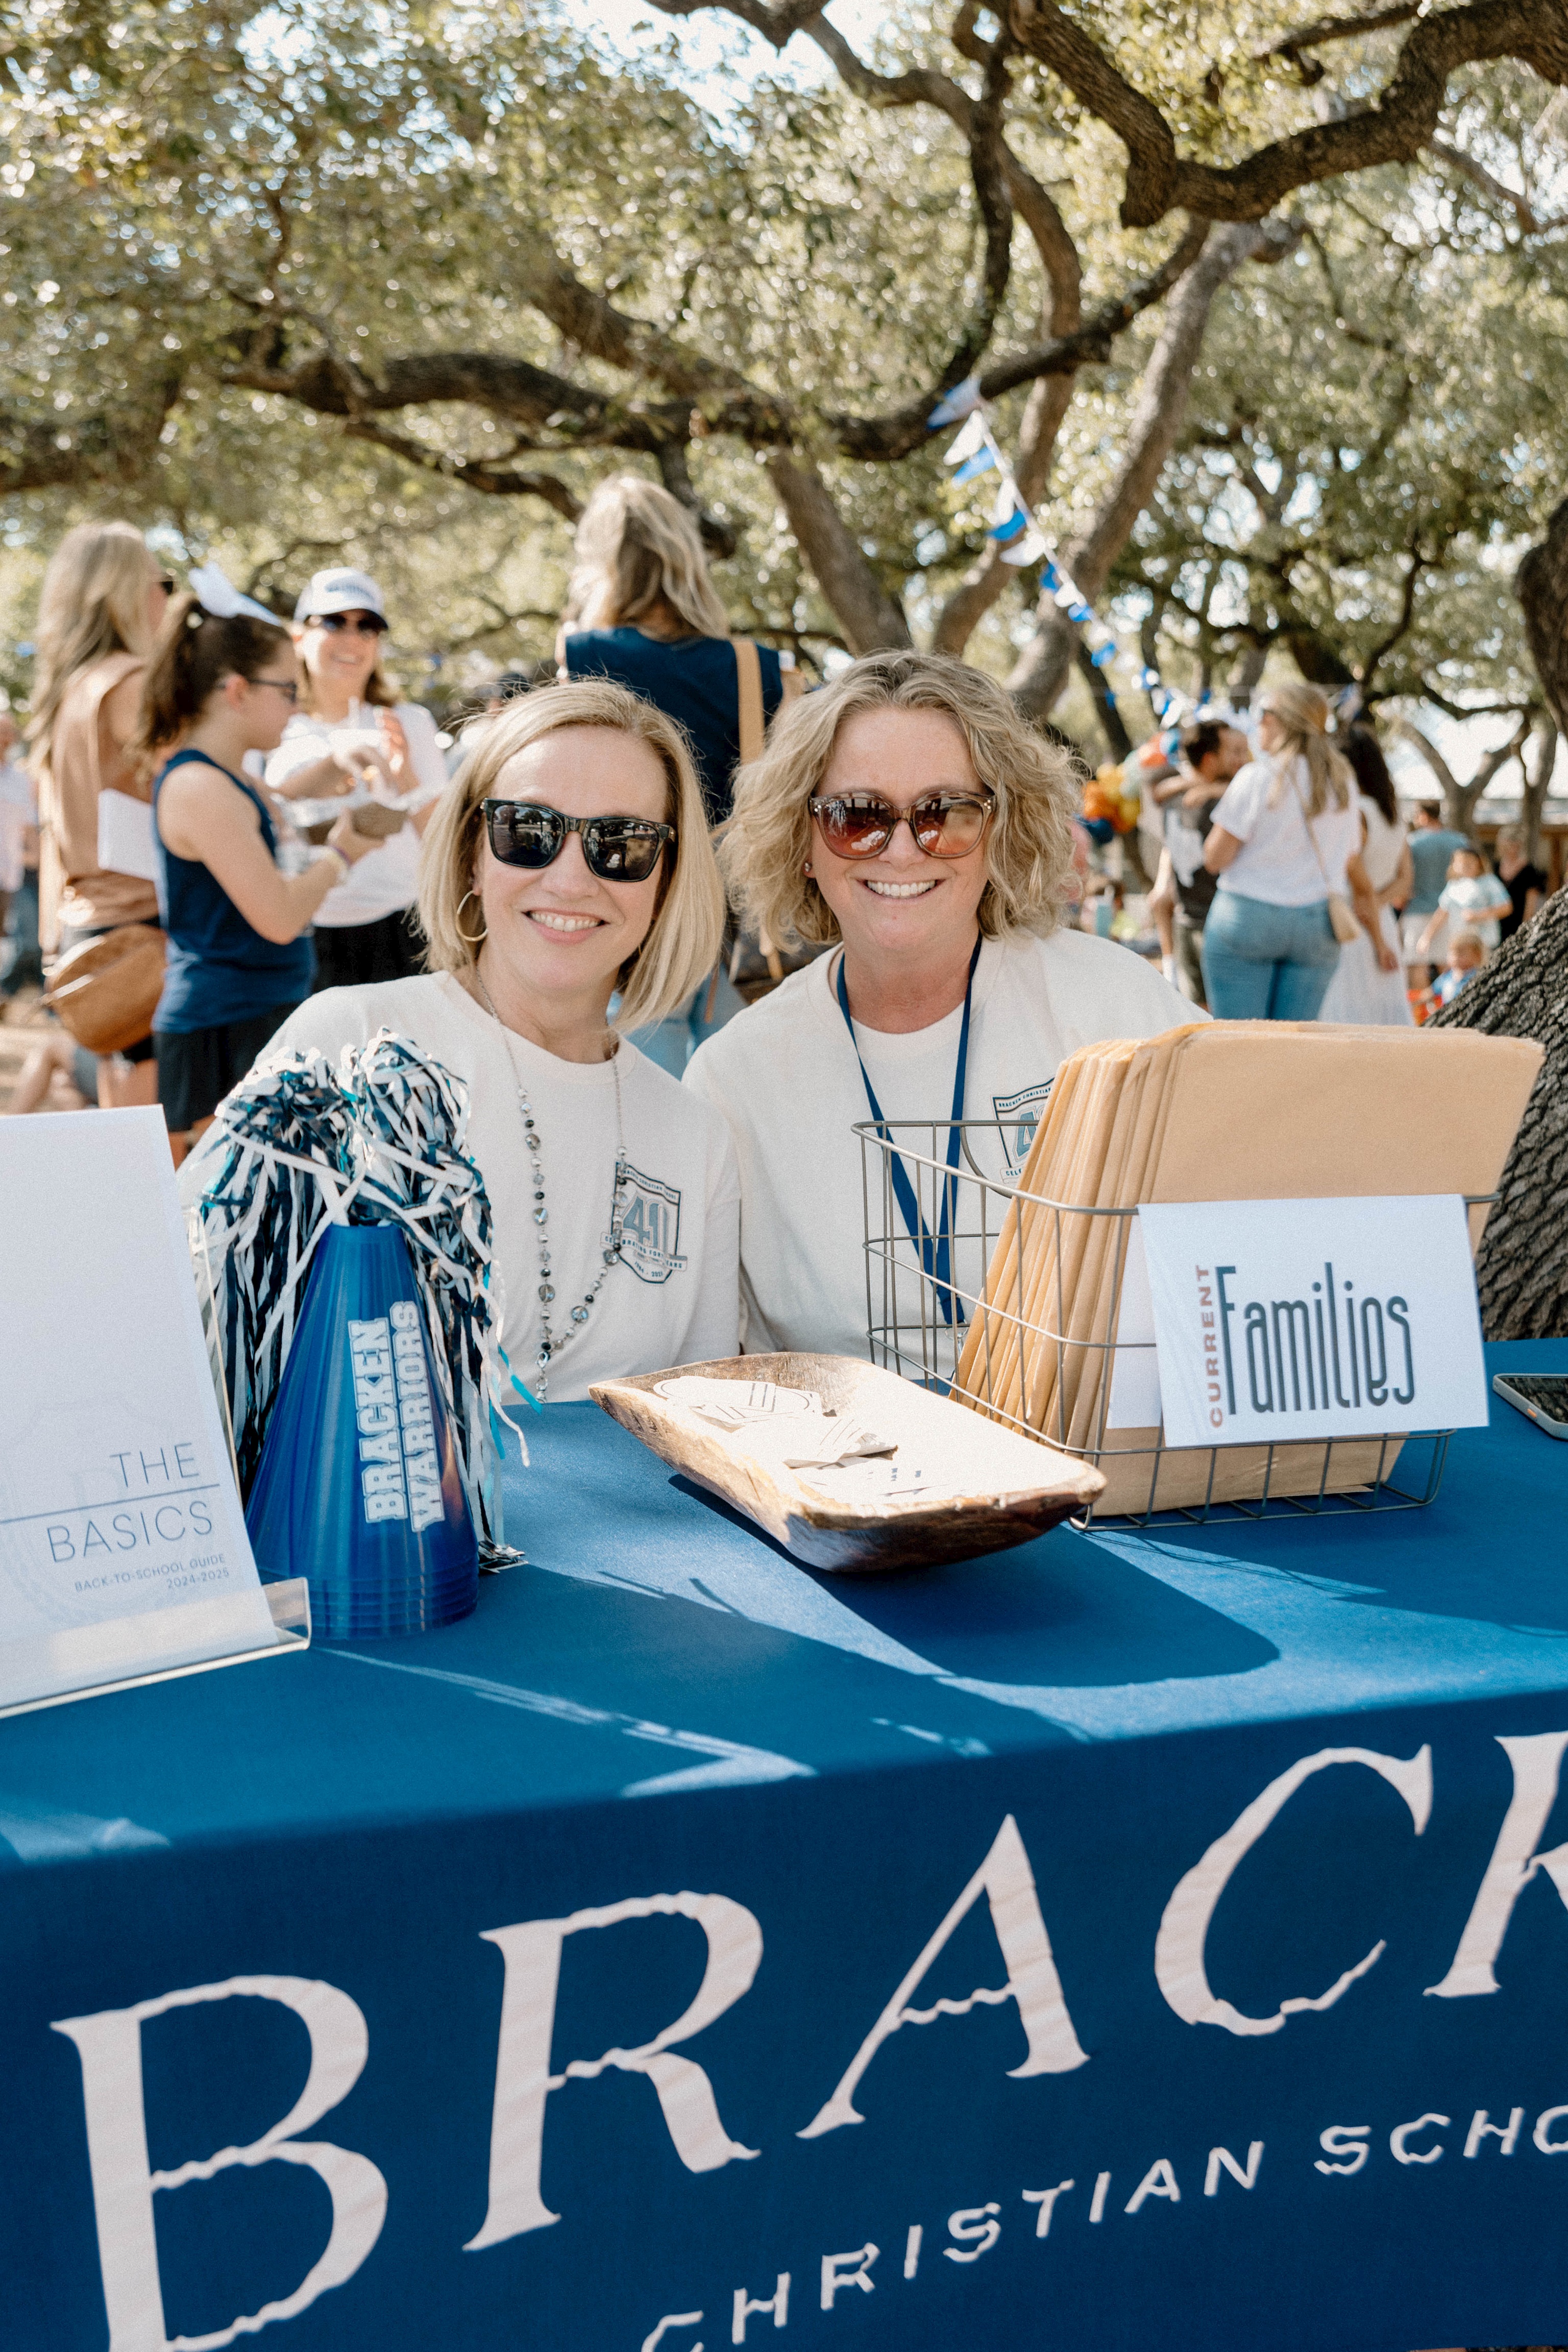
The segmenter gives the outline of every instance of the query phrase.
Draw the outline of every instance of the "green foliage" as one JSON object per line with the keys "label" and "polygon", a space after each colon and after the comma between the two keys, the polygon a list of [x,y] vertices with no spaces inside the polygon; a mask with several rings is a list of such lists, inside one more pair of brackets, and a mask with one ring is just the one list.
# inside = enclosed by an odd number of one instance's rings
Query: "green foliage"
{"label": "green foliage", "polygon": [[[1116,587],[1145,592],[1176,675],[1206,678],[1245,646],[1287,648],[1304,673],[1327,684],[1363,679],[1371,699],[1425,698],[1455,708],[1495,700],[1521,706],[1536,695],[1510,579],[1519,556],[1561,497],[1568,469],[1568,420],[1558,390],[1568,358],[1568,251],[1561,234],[1522,237],[1504,208],[1458,176],[1384,172],[1302,205],[1310,231],[1290,263],[1237,278],[1216,305],[1181,446],[1117,572]],[[1467,143],[1505,169],[1510,132],[1517,184],[1540,90],[1522,75],[1489,95],[1486,124],[1471,121]]]}
{"label": "green foliage", "polygon": [[[28,628],[42,551],[80,513],[120,511],[159,531],[170,555],[217,556],[239,580],[282,600],[321,562],[363,562],[386,581],[411,684],[437,648],[508,662],[548,653],[570,563],[569,526],[533,497],[479,496],[440,468],[453,458],[549,469],[578,500],[604,471],[654,460],[589,445],[566,414],[526,429],[500,405],[453,400],[380,415],[409,446],[395,455],[290,396],[291,372],[311,357],[375,380],[388,362],[430,352],[501,353],[610,396],[630,422],[668,398],[652,378],[607,364],[537,307],[538,272],[552,252],[623,314],[787,403],[875,572],[922,629],[984,544],[990,486],[954,496],[933,446],[894,466],[836,457],[825,415],[889,409],[934,381],[974,291],[980,259],[965,142],[934,108],[876,108],[793,64],[739,84],[720,115],[693,100],[674,42],[633,62],[602,54],[573,12],[428,1],[25,0],[0,90],[0,462],[32,467],[0,515],[0,634],[11,646]],[[1302,195],[1309,238],[1293,262],[1240,272],[1216,305],[1182,444],[1114,578],[1131,626],[1144,611],[1173,676],[1222,671],[1239,646],[1282,647],[1329,675],[1372,670],[1374,693],[1522,700],[1530,690],[1509,577],[1564,484],[1563,235],[1527,232],[1508,204],[1436,159]],[[1317,89],[1268,50],[1302,13],[1279,0],[1079,0],[1079,13],[1131,78],[1160,96],[1185,152],[1222,162],[1356,95],[1393,36],[1341,46]],[[1169,249],[1173,225],[1134,236],[1117,226],[1121,150],[1037,68],[1019,65],[1008,121],[1016,152],[1052,191],[1084,257],[1087,306],[1128,284]],[[689,450],[701,502],[740,538],[719,579],[738,624],[821,655],[840,635],[778,513],[760,457],[730,434],[706,433]],[[1150,312],[1078,382],[1041,520],[1064,542],[1094,508],[1121,452],[1159,314]],[[1543,90],[1514,70],[1469,77],[1451,138],[1549,216],[1563,198],[1528,131]],[[874,62],[888,73],[927,63],[980,86],[927,9],[912,0],[889,23]],[[1022,226],[995,350],[1037,341],[1048,289]],[[1031,625],[1026,578],[971,641],[970,656],[1004,672]],[[1023,412],[1022,391],[1000,404],[1005,439]]]}

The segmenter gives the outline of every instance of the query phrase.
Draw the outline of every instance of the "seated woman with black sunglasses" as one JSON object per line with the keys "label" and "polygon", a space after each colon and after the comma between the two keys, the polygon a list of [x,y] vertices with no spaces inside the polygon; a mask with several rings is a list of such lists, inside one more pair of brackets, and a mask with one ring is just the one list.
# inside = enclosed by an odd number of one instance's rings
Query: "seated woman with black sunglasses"
{"label": "seated woman with black sunglasses", "polygon": [[[837,945],[700,1047],[686,1071],[687,1087],[726,1115],[739,1151],[742,1193],[742,1335],[747,1352],[801,1349],[868,1354],[862,1153],[853,1126],[873,1119],[939,1122],[906,1145],[942,1162],[954,1119],[992,1122],[968,1138],[978,1168],[1004,1181],[1020,1171],[1060,1061],[1091,1040],[1151,1036],[1194,1017],[1194,1009],[1127,948],[1062,926],[1075,793],[1066,755],[1028,729],[1000,686],[947,656],[900,652],[865,657],[780,715],[763,759],[742,771],[720,863],[748,919],[782,945]],[[984,1275],[978,1240],[953,1266],[954,1280],[973,1295]],[[908,1185],[916,1219],[942,1187],[924,1169]],[[904,1307],[919,1318],[914,1280],[900,1284]]]}
{"label": "seated woman with black sunglasses", "polygon": [[737,1333],[739,1181],[726,1125],[606,1024],[610,998],[619,991],[618,1025],[628,1032],[657,1022],[713,967],[723,924],[723,900],[695,772],[681,730],[654,708],[607,681],[535,690],[498,714],[436,811],[421,857],[419,907],[428,941],[429,974],[319,993],[299,1008],[271,1045],[336,1054],[387,1027],[427,1051],[468,1087],[468,1146],[487,1182],[505,1293],[503,1341],[514,1373],[542,1399],[582,1399],[594,1381],[734,1353]]}

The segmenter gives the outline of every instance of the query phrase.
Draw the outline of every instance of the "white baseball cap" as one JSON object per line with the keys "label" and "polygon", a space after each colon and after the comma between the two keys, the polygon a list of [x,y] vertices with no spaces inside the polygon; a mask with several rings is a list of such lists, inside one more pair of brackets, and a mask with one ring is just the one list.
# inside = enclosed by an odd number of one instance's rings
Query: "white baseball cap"
{"label": "white baseball cap", "polygon": [[356,610],[366,610],[386,618],[381,591],[368,575],[357,570],[339,568],[321,571],[314,574],[296,603],[294,619],[297,624],[314,617]]}

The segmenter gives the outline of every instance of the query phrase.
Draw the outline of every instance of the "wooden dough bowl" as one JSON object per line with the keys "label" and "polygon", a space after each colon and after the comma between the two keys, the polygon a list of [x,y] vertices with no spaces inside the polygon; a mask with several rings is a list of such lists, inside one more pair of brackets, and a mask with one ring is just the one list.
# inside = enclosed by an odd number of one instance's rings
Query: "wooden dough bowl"
{"label": "wooden dough bowl", "polygon": [[[744,1514],[791,1553],[813,1567],[833,1571],[896,1570],[964,1559],[1030,1540],[1093,1503],[1106,1484],[1100,1473],[1039,1440],[1024,1438],[893,1373],[860,1360],[807,1352],[729,1358],[593,1385],[593,1400],[671,1467]],[[852,1504],[809,1486],[810,1471],[773,1471],[657,1393],[658,1383],[682,1374],[816,1390],[826,1412],[849,1415],[898,1443],[895,1462],[906,1461],[953,1492],[939,1500],[920,1494]]]}

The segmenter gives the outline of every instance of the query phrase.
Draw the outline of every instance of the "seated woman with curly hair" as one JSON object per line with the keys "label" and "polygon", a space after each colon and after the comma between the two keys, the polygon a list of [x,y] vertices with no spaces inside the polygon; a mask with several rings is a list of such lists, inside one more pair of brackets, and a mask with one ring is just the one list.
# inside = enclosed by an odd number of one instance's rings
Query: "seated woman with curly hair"
{"label": "seated woman with curly hair", "polygon": [[[746,1350],[811,1349],[865,1356],[868,1318],[861,1148],[852,1127],[868,1119],[996,1122],[970,1139],[978,1166],[1004,1181],[1020,1169],[1060,1061],[1087,1043],[1107,1037],[1147,1037],[1194,1018],[1194,1009],[1125,947],[1062,926],[1075,796],[1066,755],[1029,730],[997,684],[952,658],[901,651],[864,658],[782,713],[763,759],[742,771],[720,863],[748,919],[781,944],[837,945],[700,1047],[684,1081],[727,1117],[738,1150],[742,1185],[742,1329]],[[931,1218],[942,1182],[909,1161],[910,1206]],[[942,1163],[949,1138],[941,1125],[935,1138],[893,1137]],[[954,1274],[972,1291],[979,1270],[963,1265]]]}

